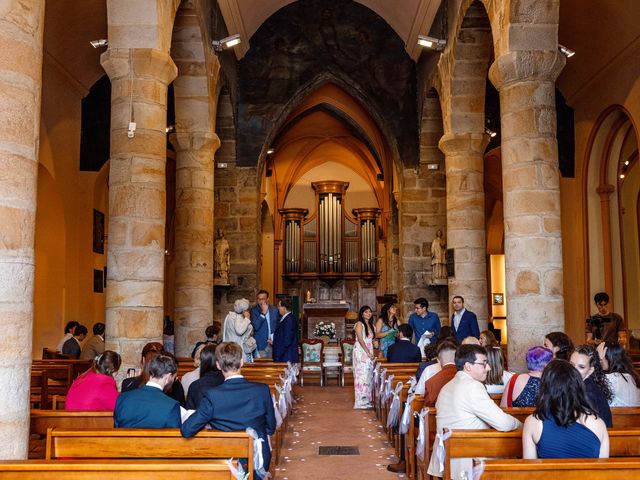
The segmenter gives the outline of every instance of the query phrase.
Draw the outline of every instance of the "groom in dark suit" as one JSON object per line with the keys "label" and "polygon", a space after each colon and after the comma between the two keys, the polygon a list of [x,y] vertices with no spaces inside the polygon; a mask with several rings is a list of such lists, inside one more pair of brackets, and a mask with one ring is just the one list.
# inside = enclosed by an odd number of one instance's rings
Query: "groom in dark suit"
{"label": "groom in dark suit", "polygon": [[278,307],[280,319],[274,333],[273,346],[273,360],[277,362],[284,362],[299,363],[298,342],[298,322],[291,312],[292,305],[290,300],[284,298],[279,300]]}
{"label": "groom in dark suit", "polygon": [[457,295],[452,298],[452,305],[454,312],[451,321],[451,326],[456,338],[460,343],[466,338],[470,336],[479,338],[480,334],[477,318],[474,312],[466,310],[464,303],[464,297]]}
{"label": "groom in dark suit", "polygon": [[180,403],[165,394],[164,390],[170,389],[176,377],[177,369],[177,363],[173,355],[163,352],[154,356],[149,363],[150,380],[144,386],[120,394],[117,399],[114,414],[114,428],[176,428],[181,426]]}
{"label": "groom in dark suit", "polygon": [[272,346],[274,333],[280,316],[278,310],[275,306],[268,303],[269,297],[269,293],[265,290],[260,290],[257,295],[257,303],[250,311],[251,322],[254,330],[254,337],[256,341],[258,358],[272,358]]}
{"label": "groom in dark suit", "polygon": [[209,423],[214,429],[225,431],[242,431],[249,427],[255,430],[259,438],[263,439],[262,448],[265,471],[268,471],[271,457],[268,435],[274,435],[276,427],[276,422],[273,404],[268,385],[249,382],[241,375],[241,368],[243,364],[243,353],[241,347],[233,342],[225,342],[218,346],[215,353],[217,366],[223,373],[225,380],[223,384],[207,390],[204,395],[197,410],[184,422],[181,428],[182,435],[187,438],[193,436]]}

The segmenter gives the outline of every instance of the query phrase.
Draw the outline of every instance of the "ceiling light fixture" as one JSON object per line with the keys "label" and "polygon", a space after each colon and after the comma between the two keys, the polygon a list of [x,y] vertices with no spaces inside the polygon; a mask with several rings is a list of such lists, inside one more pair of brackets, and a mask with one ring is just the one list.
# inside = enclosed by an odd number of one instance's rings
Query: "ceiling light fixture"
{"label": "ceiling light fixture", "polygon": [[444,49],[446,45],[446,40],[442,39],[439,39],[432,37],[424,35],[418,35],[418,39],[417,41],[418,45],[429,48],[439,51]]}
{"label": "ceiling light fixture", "polygon": [[240,34],[235,34],[224,38],[220,40],[213,40],[212,45],[215,51],[221,51],[225,49],[231,48],[241,43],[241,39]]}
{"label": "ceiling light fixture", "polygon": [[572,50],[564,46],[559,44],[558,46],[558,50],[564,55],[568,58],[573,57],[571,56],[575,55],[575,51]]}
{"label": "ceiling light fixture", "polygon": [[266,151],[267,155],[272,155],[275,151],[275,149],[274,148],[270,148]]}
{"label": "ceiling light fixture", "polygon": [[94,40],[89,42],[93,48],[98,49],[96,48],[107,47],[108,45],[108,40],[106,39],[97,39],[99,40]]}

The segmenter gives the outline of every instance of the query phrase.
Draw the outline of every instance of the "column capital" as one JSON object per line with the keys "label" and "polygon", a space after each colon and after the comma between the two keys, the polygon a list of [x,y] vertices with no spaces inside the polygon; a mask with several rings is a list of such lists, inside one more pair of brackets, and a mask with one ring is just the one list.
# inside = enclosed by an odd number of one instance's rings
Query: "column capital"
{"label": "column capital", "polygon": [[169,54],[155,49],[143,48],[121,49],[110,48],[101,55],[101,64],[108,75],[111,81],[127,77],[138,78],[143,77],[156,79],[166,85],[172,82],[176,77],[178,72],[175,64]]}
{"label": "column capital", "polygon": [[495,59],[489,70],[489,77],[494,86],[499,90],[512,84],[525,81],[555,82],[558,76],[564,67],[566,62],[566,57],[558,51],[522,50],[511,51]]}
{"label": "column capital", "polygon": [[189,151],[194,150],[198,151],[207,150],[211,150],[211,154],[215,153],[220,146],[221,142],[217,134],[212,132],[176,132],[169,135],[169,140],[176,150],[176,152]]}
{"label": "column capital", "polygon": [[609,196],[615,191],[615,186],[610,184],[600,184],[596,189],[596,191],[600,196],[602,200],[608,200]]}
{"label": "column capital", "polygon": [[439,142],[438,147],[446,156],[450,156],[462,154],[474,154],[483,155],[490,140],[489,134],[481,133],[449,133],[442,136]]}

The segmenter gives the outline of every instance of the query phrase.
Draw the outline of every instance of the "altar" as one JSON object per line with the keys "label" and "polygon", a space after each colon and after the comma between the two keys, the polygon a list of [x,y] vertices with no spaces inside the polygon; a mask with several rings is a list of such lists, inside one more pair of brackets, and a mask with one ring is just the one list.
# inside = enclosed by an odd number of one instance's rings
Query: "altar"
{"label": "altar", "polygon": [[314,330],[317,324],[322,321],[326,323],[334,323],[335,325],[337,338],[346,338],[345,316],[349,309],[349,303],[304,303],[302,309],[302,332],[303,338],[314,338]]}

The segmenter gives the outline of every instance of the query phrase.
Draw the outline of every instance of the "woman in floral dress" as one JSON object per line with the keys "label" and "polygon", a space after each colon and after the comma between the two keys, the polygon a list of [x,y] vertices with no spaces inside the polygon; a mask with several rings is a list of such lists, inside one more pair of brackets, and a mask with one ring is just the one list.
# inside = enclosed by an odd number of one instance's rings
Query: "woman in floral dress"
{"label": "woman in floral dress", "polygon": [[373,320],[373,313],[370,307],[364,305],[359,312],[358,319],[355,325],[356,340],[353,352],[353,367],[355,398],[354,409],[367,409],[372,407],[371,403],[372,397],[372,371],[373,361],[375,357],[374,353],[373,340],[375,334],[375,330]]}

